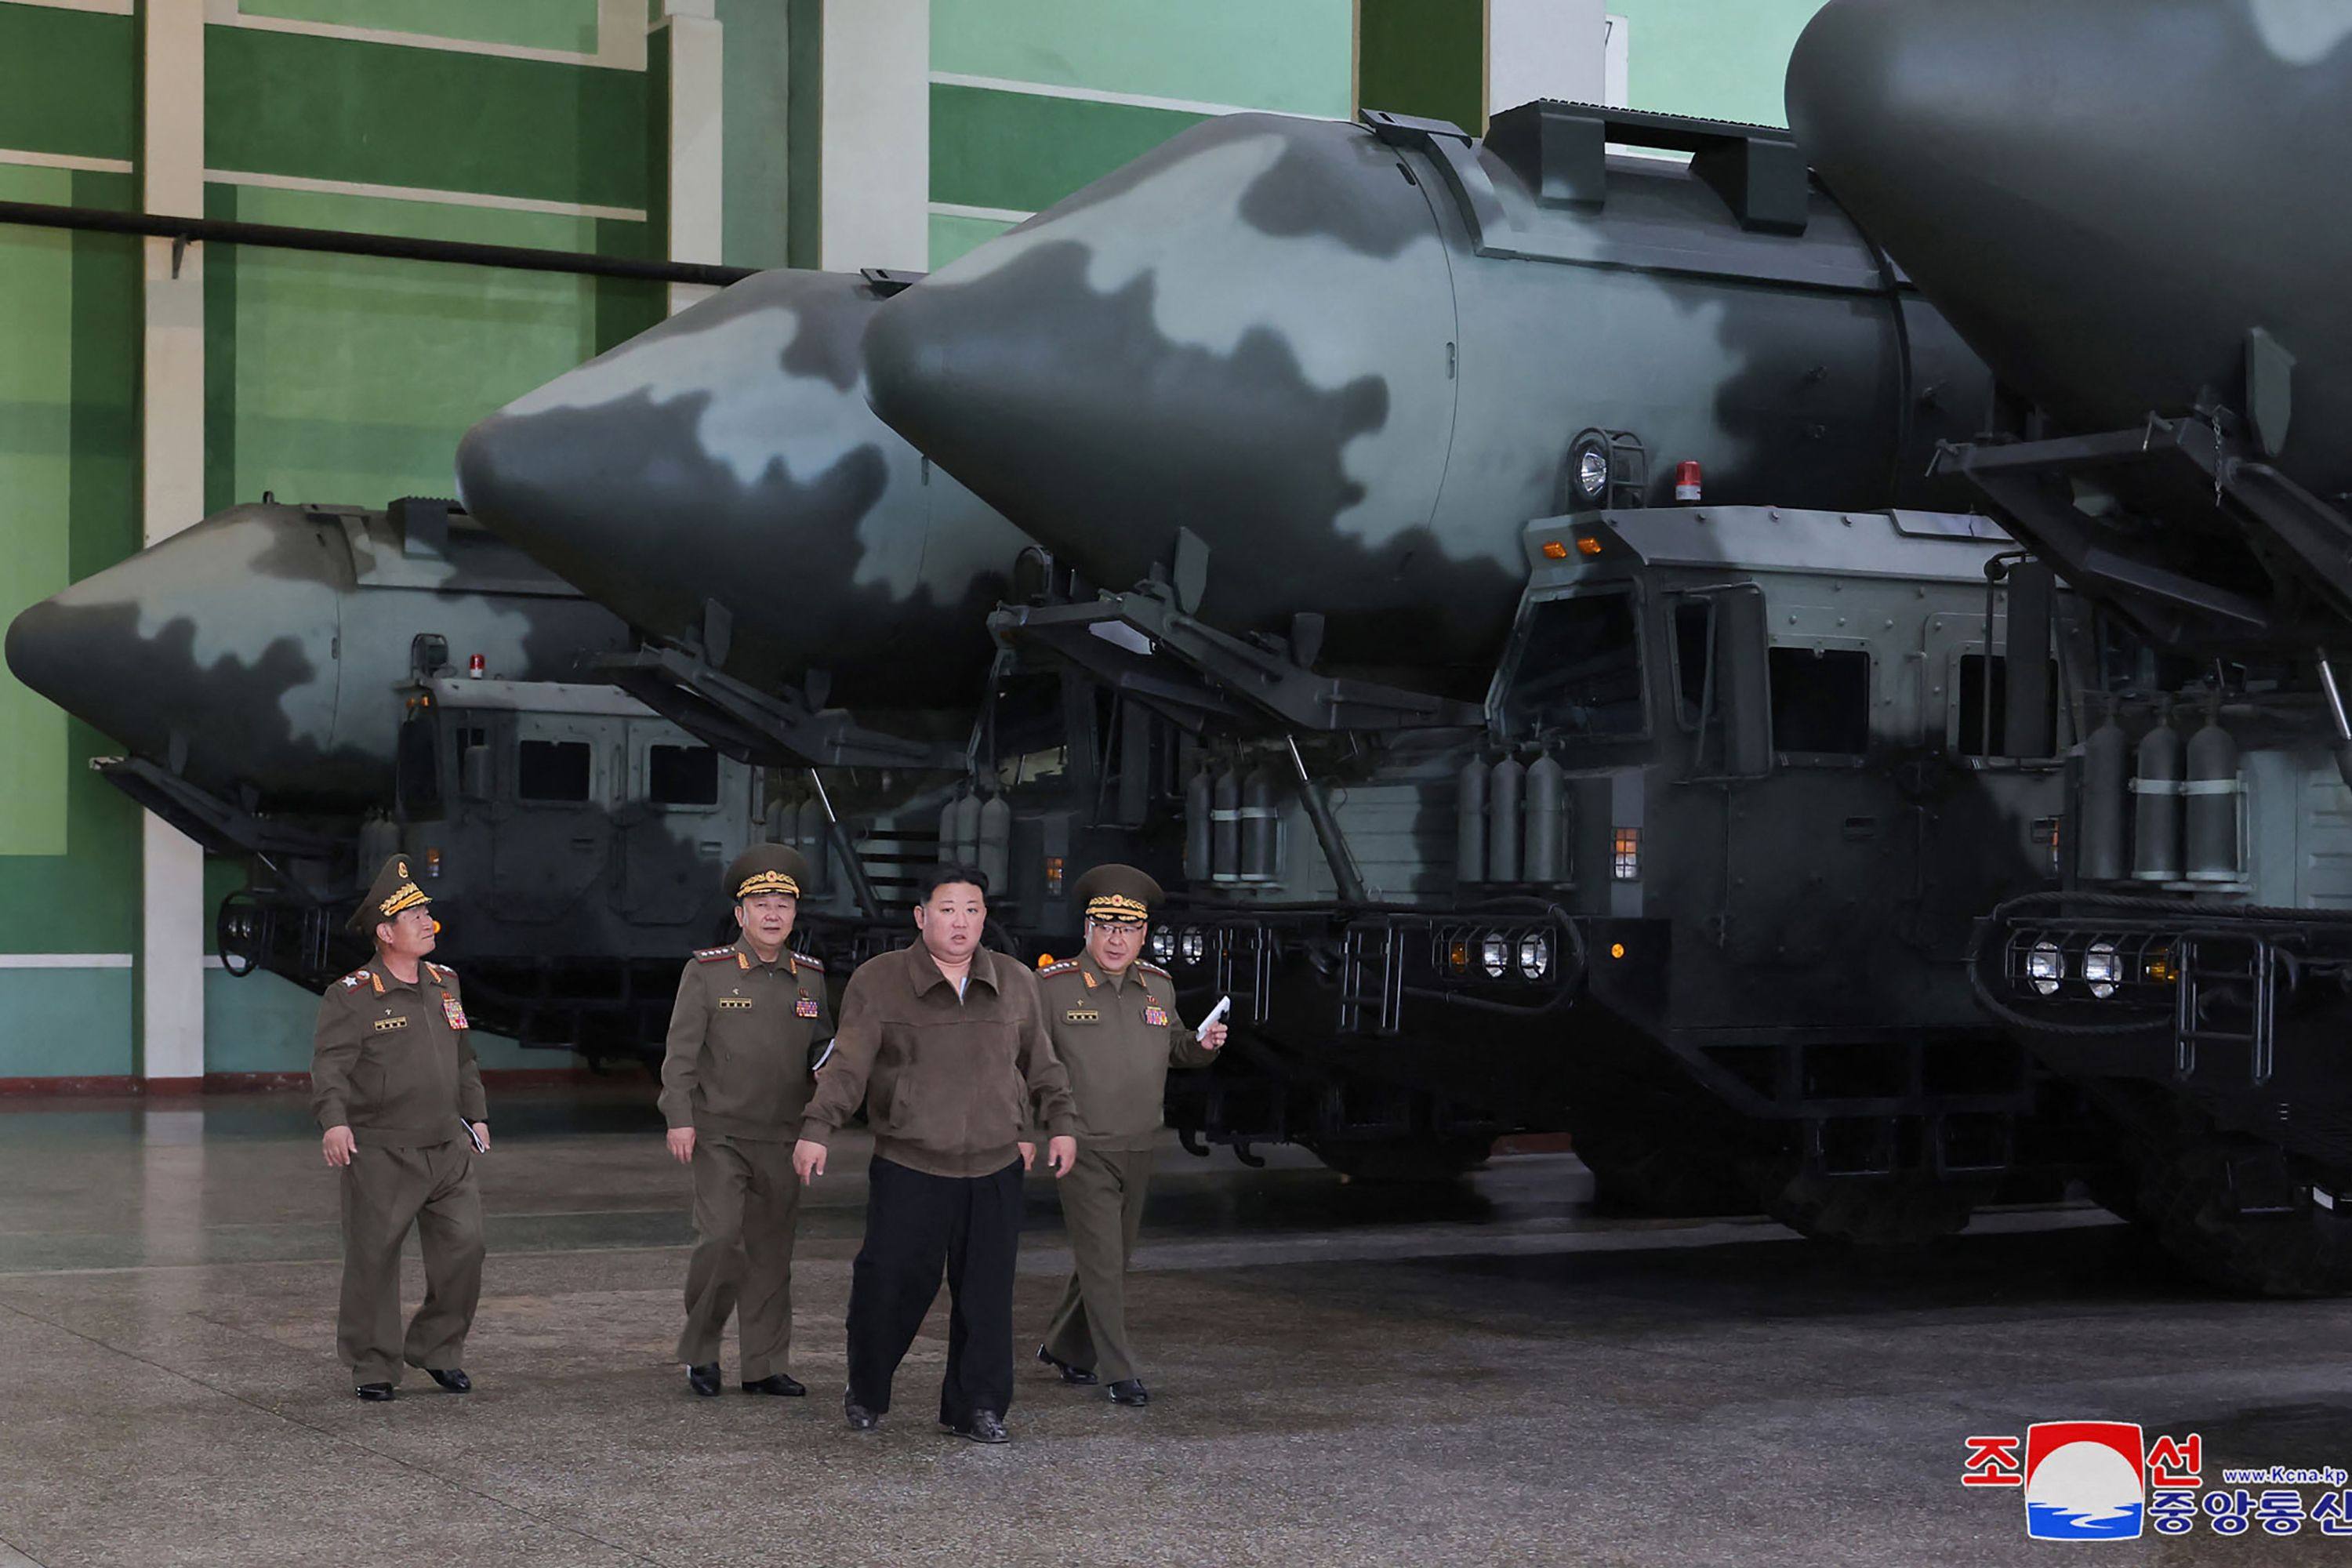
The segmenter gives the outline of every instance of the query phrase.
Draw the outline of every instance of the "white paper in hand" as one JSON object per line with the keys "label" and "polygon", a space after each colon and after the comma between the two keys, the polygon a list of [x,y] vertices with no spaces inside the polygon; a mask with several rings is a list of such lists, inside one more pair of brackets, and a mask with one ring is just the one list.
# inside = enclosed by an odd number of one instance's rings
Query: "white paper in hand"
{"label": "white paper in hand", "polygon": [[1203,1042],[1210,1028],[1223,1019],[1231,1011],[1231,998],[1229,994],[1222,997],[1196,1028],[1196,1042]]}

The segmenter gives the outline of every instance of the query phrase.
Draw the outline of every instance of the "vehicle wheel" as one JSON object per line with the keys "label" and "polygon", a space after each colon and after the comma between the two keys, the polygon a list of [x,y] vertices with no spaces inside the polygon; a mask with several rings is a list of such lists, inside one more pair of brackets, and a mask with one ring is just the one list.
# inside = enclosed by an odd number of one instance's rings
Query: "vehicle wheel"
{"label": "vehicle wheel", "polygon": [[1303,1145],[1327,1166],[1355,1180],[1386,1183],[1441,1183],[1455,1180],[1484,1163],[1493,1142],[1490,1138],[1434,1137],[1359,1142],[1300,1140]]}
{"label": "vehicle wheel", "polygon": [[1978,1181],[1937,1180],[1917,1173],[1888,1176],[1834,1176],[1813,1173],[1790,1173],[1782,1162],[1758,1168],[1758,1189],[1765,1214],[1809,1238],[1866,1247],[1916,1246],[1957,1232],[1965,1226],[1975,1208],[1991,1196],[1992,1184]]}
{"label": "vehicle wheel", "polygon": [[1675,1138],[1639,1118],[1613,1116],[1574,1124],[1570,1133],[1572,1150],[1594,1174],[1597,1205],[1615,1212],[1659,1217],[1754,1214],[1758,1206],[1752,1191],[1726,1151],[1703,1145],[1697,1139]]}
{"label": "vehicle wheel", "polygon": [[2352,1215],[2314,1202],[2308,1188],[2296,1182],[2282,1152],[2253,1140],[2218,1136],[2151,1161],[2143,1172],[2138,1194],[2142,1211],[2165,1252],[2200,1279],[2231,1291],[2275,1298],[2326,1297],[2352,1291]]}

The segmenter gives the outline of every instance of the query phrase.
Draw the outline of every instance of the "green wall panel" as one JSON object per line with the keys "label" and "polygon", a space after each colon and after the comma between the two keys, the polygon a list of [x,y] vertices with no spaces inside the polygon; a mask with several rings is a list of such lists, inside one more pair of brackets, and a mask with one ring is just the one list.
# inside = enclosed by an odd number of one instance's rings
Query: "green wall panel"
{"label": "green wall panel", "polygon": [[937,71],[1342,118],[1350,113],[1353,0],[1191,0],[1180,5],[1159,0],[932,0],[930,67]]}
{"label": "green wall panel", "polygon": [[821,257],[822,0],[784,0],[789,37],[793,46],[787,65],[786,120],[787,123],[787,265],[814,269]]}
{"label": "green wall panel", "polygon": [[1360,0],[1359,101],[1365,108],[1446,120],[1477,134],[1484,127],[1485,14],[1483,0]]}
{"label": "green wall panel", "polygon": [[1786,125],[1784,84],[1787,64],[1799,34],[1821,7],[1822,0],[1611,0],[1609,10],[1628,19],[1628,106],[1640,110],[1717,118],[1778,126]]}
{"label": "green wall panel", "polygon": [[240,14],[409,33],[470,41],[594,54],[598,44],[597,0],[240,0]]}
{"label": "green wall panel", "polygon": [[[215,500],[253,499],[268,489],[286,500],[380,505],[404,493],[450,494],[456,442],[475,420],[596,353],[612,298],[594,279],[383,258],[319,255],[246,247],[236,255],[226,296],[208,302],[215,342],[234,356],[233,384],[215,389],[210,445],[229,473]],[[571,249],[595,248],[600,225],[592,220],[385,199],[247,188],[235,191],[235,215],[249,221]]]}
{"label": "green wall panel", "polygon": [[939,270],[973,248],[1013,226],[1007,221],[934,214],[929,218],[929,268]]}
{"label": "green wall panel", "polygon": [[723,29],[723,77],[722,258],[729,265],[775,268],[788,264],[789,170],[791,162],[789,87],[791,53],[786,5],[780,0],[719,0],[715,11]]}
{"label": "green wall panel", "polygon": [[[0,521],[0,611],[12,609],[121,560],[138,541],[137,396],[141,242],[121,237],[0,227],[0,489],[10,502]],[[85,725],[59,714],[0,675],[0,788],[21,795],[0,806],[0,952],[126,952],[134,944],[139,874],[138,816],[125,799],[86,768],[87,758],[119,749]],[[128,205],[132,181],[123,176],[0,166],[0,194],[9,198],[116,208]],[[102,1062],[58,1069],[98,1074],[124,1070]],[[0,1006],[0,1037],[12,1024]]]}
{"label": "green wall panel", "polygon": [[207,29],[206,162],[209,168],[635,208],[647,205],[644,133],[648,79],[637,72],[217,26]]}
{"label": "green wall panel", "polygon": [[934,84],[930,91],[930,198],[937,202],[1026,211],[1038,210],[1134,159],[1203,117],[1175,111]]}
{"label": "green wall panel", "polygon": [[[0,521],[0,626],[26,606],[66,587],[70,580],[73,244],[68,231],[0,226],[0,495],[6,498],[5,518]],[[21,684],[0,664],[0,856],[63,855],[67,848],[66,715]],[[0,200],[68,205],[73,175],[66,171],[0,165]]]}
{"label": "green wall panel", "polygon": [[126,1075],[133,1071],[133,983],[130,969],[0,969],[0,1078]]}
{"label": "green wall panel", "polygon": [[137,46],[132,17],[5,3],[0,0],[0,148],[125,159],[133,157],[136,144]]}

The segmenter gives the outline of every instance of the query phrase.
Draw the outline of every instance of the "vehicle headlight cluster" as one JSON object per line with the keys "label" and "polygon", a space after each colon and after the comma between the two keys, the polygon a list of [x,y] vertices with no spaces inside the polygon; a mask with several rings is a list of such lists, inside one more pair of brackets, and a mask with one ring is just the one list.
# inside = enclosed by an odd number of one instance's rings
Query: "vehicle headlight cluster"
{"label": "vehicle headlight cluster", "polygon": [[2021,970],[2022,983],[2042,997],[2057,996],[2069,982],[2080,982],[2076,994],[2105,1001],[2116,997],[2126,984],[2140,980],[2152,984],[2167,984],[2178,978],[2169,946],[2143,952],[2138,944],[2099,936],[2075,949],[2074,942],[2043,935],[2034,939],[2023,953]]}
{"label": "vehicle headlight cluster", "polygon": [[1183,963],[1188,965],[1197,965],[1203,962],[1207,950],[1207,933],[1200,927],[1185,927],[1177,938],[1177,947]]}
{"label": "vehicle headlight cluster", "polygon": [[1441,972],[1457,978],[1534,983],[1552,978],[1555,968],[1555,942],[1549,930],[1540,929],[1440,932],[1435,959]]}
{"label": "vehicle headlight cluster", "polygon": [[1177,950],[1177,932],[1163,927],[1153,930],[1150,938],[1150,949],[1153,961],[1164,966],[1173,962]]}

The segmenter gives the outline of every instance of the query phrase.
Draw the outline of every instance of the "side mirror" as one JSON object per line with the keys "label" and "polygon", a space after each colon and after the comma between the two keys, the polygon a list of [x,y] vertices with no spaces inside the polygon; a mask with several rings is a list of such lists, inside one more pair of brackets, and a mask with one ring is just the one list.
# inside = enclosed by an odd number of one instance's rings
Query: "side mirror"
{"label": "side mirror", "polygon": [[1716,616],[1713,671],[1717,700],[1721,705],[1725,773],[1734,776],[1761,776],[1772,769],[1771,702],[1764,599],[1761,590],[1750,584],[1713,595]]}

